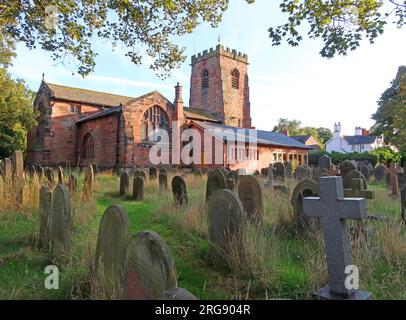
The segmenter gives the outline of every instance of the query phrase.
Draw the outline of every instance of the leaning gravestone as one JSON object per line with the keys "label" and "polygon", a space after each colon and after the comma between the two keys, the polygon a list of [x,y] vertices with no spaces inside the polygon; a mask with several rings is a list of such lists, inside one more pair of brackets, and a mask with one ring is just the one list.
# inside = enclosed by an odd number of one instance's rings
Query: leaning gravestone
{"label": "leaning gravestone", "polygon": [[134,177],[133,184],[133,199],[136,201],[140,201],[144,199],[144,178],[140,175],[138,175]]}
{"label": "leaning gravestone", "polygon": [[69,254],[71,243],[71,225],[72,221],[71,216],[71,209],[70,198],[68,190],[65,186],[61,185],[57,185],[53,193],[52,207],[51,228],[51,249],[53,258],[59,260],[63,260],[67,258]]}
{"label": "leaning gravestone", "polygon": [[341,173],[341,176],[344,177],[350,172],[356,170],[357,170],[357,166],[352,162],[348,160],[344,160],[339,166],[339,169]]}
{"label": "leaning gravestone", "polygon": [[163,172],[160,172],[159,175],[159,188],[162,192],[162,190],[166,190],[167,188],[167,174]]}
{"label": "leaning gravestone", "polygon": [[331,158],[329,156],[325,155],[324,155],[319,158],[318,167],[319,171],[322,172],[325,170],[329,171],[332,164]]}
{"label": "leaning gravestone", "polygon": [[174,200],[175,205],[186,205],[188,204],[188,200],[187,187],[185,182],[183,178],[179,176],[175,176],[172,181],[172,189]]}
{"label": "leaning gravestone", "polygon": [[13,171],[11,159],[7,158],[5,158],[4,161],[4,168],[3,172],[4,180],[6,184],[11,184]]}
{"label": "leaning gravestone", "polygon": [[230,246],[236,243],[243,235],[245,231],[247,220],[243,205],[235,193],[228,190],[217,190],[210,196],[207,207],[209,238],[210,241],[216,248],[226,250]]}
{"label": "leaning gravestone", "polygon": [[120,206],[116,205],[112,205],[105,211],[100,223],[95,258],[96,273],[101,279],[103,283],[112,294],[115,297],[120,297],[122,293],[122,282],[124,278],[124,267],[126,250],[130,239],[130,224],[128,216],[124,209]]}
{"label": "leaning gravestone", "polygon": [[352,189],[353,179],[362,179],[363,182],[362,187],[362,188],[366,190],[368,186],[367,180],[366,179],[362,173],[356,170],[353,170],[342,177],[344,189]]}
{"label": "leaning gravestone", "polygon": [[126,195],[127,191],[128,192],[130,180],[129,175],[127,171],[122,171],[120,175],[120,186],[119,195],[122,196]]}
{"label": "leaning gravestone", "polygon": [[351,288],[347,286],[348,271],[348,267],[353,266],[350,250],[350,245],[346,225],[346,220],[350,219],[357,220],[362,220],[367,218],[367,210],[366,199],[358,198],[344,198],[344,191],[341,177],[323,177],[319,179],[319,185],[320,197],[308,197],[303,200],[303,204],[304,214],[310,217],[315,217],[319,218],[324,237],[329,279],[328,284],[315,294],[318,299],[339,300],[347,299],[354,300],[365,300],[371,297],[370,293]]}
{"label": "leaning gravestone", "polygon": [[385,176],[386,166],[382,165],[383,164],[378,164],[375,168],[375,179],[377,182],[381,182],[385,181]]}
{"label": "leaning gravestone", "polygon": [[62,167],[59,166],[58,169],[58,184],[64,184],[64,172],[62,168]]}
{"label": "leaning gravestone", "polygon": [[85,168],[84,179],[84,184],[83,193],[85,198],[88,199],[92,197],[93,197],[93,193],[94,175],[93,167],[94,166],[90,165]]}
{"label": "leaning gravestone", "polygon": [[209,172],[206,187],[206,203],[211,195],[217,190],[222,189],[226,189],[227,187],[226,179],[222,171],[218,169],[214,169],[216,170]]}
{"label": "leaning gravestone", "polygon": [[175,265],[170,251],[164,240],[156,233],[152,231],[139,231],[131,240],[127,248],[125,263],[124,291],[123,298],[127,300],[157,300],[161,298],[165,292],[177,287],[177,277]]}
{"label": "leaning gravestone", "polygon": [[50,227],[52,211],[52,193],[49,186],[44,186],[40,188],[39,201],[39,206],[40,228],[40,234],[39,236],[40,244],[47,247],[49,246],[50,234]]}
{"label": "leaning gravestone", "polygon": [[248,220],[253,223],[258,224],[262,222],[264,211],[263,196],[263,192],[261,186],[256,178],[252,176],[245,176],[239,181],[238,191],[238,195],[242,203],[246,213]]}
{"label": "leaning gravestone", "polygon": [[306,179],[299,182],[294,189],[292,193],[291,200],[293,208],[294,214],[294,223],[296,228],[301,231],[306,230],[312,227],[316,223],[315,219],[304,215],[303,210],[303,199],[307,197],[314,197],[319,195],[318,185],[314,180]]}

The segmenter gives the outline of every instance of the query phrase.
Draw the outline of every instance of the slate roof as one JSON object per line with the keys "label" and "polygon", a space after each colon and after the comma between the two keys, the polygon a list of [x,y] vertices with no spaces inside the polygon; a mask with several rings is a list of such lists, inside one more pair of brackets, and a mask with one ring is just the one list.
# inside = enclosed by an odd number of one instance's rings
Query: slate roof
{"label": "slate roof", "polygon": [[102,106],[109,107],[115,107],[121,105],[125,105],[126,103],[135,98],[130,97],[107,93],[84,89],[70,87],[49,83],[45,83],[52,92],[55,99],[59,99],[64,100],[75,102],[79,102]]}
{"label": "slate roof", "polygon": [[225,130],[232,130],[236,137],[237,142],[248,142],[250,137],[255,137],[255,133],[257,140],[257,144],[278,146],[299,148],[306,149],[311,149],[311,148],[288,136],[278,133],[253,129],[246,129],[233,127],[220,124],[204,122],[196,121],[193,122],[205,129],[221,129],[218,131],[213,133],[213,135],[221,139],[226,139],[221,133]]}
{"label": "slate roof", "polygon": [[309,134],[307,135],[292,136],[290,137],[304,144],[306,143],[306,141],[312,136]]}
{"label": "slate roof", "polygon": [[185,107],[184,110],[185,117],[189,119],[206,121],[219,122],[221,121],[213,115],[206,111],[194,108],[189,107]]}
{"label": "slate roof", "polygon": [[121,106],[117,107],[115,107],[107,109],[103,111],[90,115],[76,121],[76,123],[80,123],[95,119],[99,118],[112,114],[121,112],[122,110]]}
{"label": "slate roof", "polygon": [[350,145],[372,144],[376,141],[377,137],[375,136],[367,136],[358,135],[354,136],[345,136],[344,138],[348,143]]}

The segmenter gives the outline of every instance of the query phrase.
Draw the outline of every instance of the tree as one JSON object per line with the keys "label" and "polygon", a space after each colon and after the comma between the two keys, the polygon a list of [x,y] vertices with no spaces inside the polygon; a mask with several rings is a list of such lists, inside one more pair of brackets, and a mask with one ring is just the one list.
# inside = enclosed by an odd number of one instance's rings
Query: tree
{"label": "tree", "polygon": [[25,150],[27,133],[36,123],[36,115],[32,106],[33,104],[34,93],[27,88],[23,81],[11,79],[4,68],[0,68],[0,86],[1,90],[0,95],[0,158],[2,158],[10,156],[14,150]]}
{"label": "tree", "polygon": [[[350,51],[357,49],[364,38],[373,43],[376,38],[383,33],[385,27],[388,22],[396,23],[399,28],[403,27],[406,23],[406,0],[390,0],[385,7],[382,0],[282,0],[280,5],[281,11],[288,15],[288,22],[278,26],[269,28],[269,34],[273,45],[280,45],[284,39],[290,46],[297,46],[303,39],[303,32],[308,37],[312,39],[322,39],[323,45],[320,54],[324,57],[330,58],[336,55],[345,55]],[[309,30],[302,27],[302,23],[307,23]]]}
{"label": "tree", "polygon": [[278,120],[278,124],[273,128],[273,132],[276,132],[289,131],[289,135],[299,135],[299,131],[301,126],[301,121],[295,120],[290,120],[285,118],[281,118]]}
{"label": "tree", "polygon": [[330,129],[322,127],[318,128],[317,127],[317,132],[320,139],[323,144],[323,145],[333,137],[333,134]]}
{"label": "tree", "polygon": [[[111,40],[114,46],[121,44],[128,50],[126,54],[133,63],[140,64],[144,52],[154,60],[151,66],[162,78],[168,75],[169,71],[185,60],[183,49],[173,43],[170,38],[174,36],[181,36],[192,32],[202,20],[207,22],[216,27],[221,20],[222,14],[228,7],[229,0],[153,0],[147,1],[121,0],[9,0],[0,2],[0,33],[8,36],[15,41],[23,42],[29,49],[39,47],[45,50],[50,51],[54,59],[77,64],[78,73],[84,76],[90,73],[95,68],[95,58],[97,54],[93,49],[90,41],[94,36]],[[250,3],[255,0],[244,0]]]}
{"label": "tree", "polygon": [[383,134],[386,142],[394,145],[402,151],[406,151],[406,66],[401,66],[398,70],[397,74],[391,85],[382,95],[378,102],[378,108],[376,113],[372,117],[376,122],[372,128],[372,132],[376,135],[380,135]]}

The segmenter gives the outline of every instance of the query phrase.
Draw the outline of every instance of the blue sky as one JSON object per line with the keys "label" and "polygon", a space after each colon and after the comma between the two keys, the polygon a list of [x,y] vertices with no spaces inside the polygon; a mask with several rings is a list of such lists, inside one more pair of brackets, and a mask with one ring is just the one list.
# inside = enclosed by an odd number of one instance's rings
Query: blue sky
{"label": "blue sky", "polygon": [[319,56],[321,41],[304,39],[299,47],[292,48],[286,45],[273,48],[267,32],[268,28],[285,22],[286,18],[278,8],[279,1],[257,0],[255,4],[249,5],[242,0],[231,0],[230,7],[225,13],[221,24],[218,29],[213,29],[207,24],[202,24],[191,34],[176,40],[178,44],[186,48],[188,58],[181,68],[173,71],[171,78],[162,81],[149,69],[150,61],[145,58],[143,66],[135,66],[124,56],[125,48],[118,48],[113,52],[110,44],[95,39],[94,44],[98,55],[95,71],[85,78],[72,74],[75,70],[73,66],[64,66],[53,61],[48,53],[40,50],[30,51],[20,44],[17,49],[18,56],[10,70],[12,76],[24,79],[32,90],[38,90],[43,71],[48,82],[137,97],[153,90],[159,90],[171,101],[174,96],[174,86],[179,80],[184,88],[184,100],[188,103],[189,93],[190,56],[216,45],[219,34],[223,45],[248,54],[250,64],[249,69],[251,93],[251,112],[253,123],[258,129],[271,130],[279,118],[299,119],[306,126],[323,126],[332,129],[335,122],[341,121],[344,133],[351,134],[356,126],[369,127],[374,123],[370,118],[377,108],[376,102],[395,76],[398,67],[406,64],[406,28],[399,30],[389,25],[384,34],[372,45],[364,43],[361,48],[345,57],[338,57],[328,60]]}

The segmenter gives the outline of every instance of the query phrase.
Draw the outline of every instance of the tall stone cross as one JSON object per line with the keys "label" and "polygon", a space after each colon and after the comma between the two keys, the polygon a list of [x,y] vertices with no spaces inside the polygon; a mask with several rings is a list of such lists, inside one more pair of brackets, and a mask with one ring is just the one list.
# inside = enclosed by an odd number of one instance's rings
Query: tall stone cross
{"label": "tall stone cross", "polygon": [[395,163],[391,163],[390,167],[385,170],[385,173],[389,174],[390,176],[391,189],[392,195],[397,196],[399,195],[399,188],[398,179],[397,175],[403,173],[405,173],[404,172],[403,168],[402,168]]}
{"label": "tall stone cross", "polygon": [[319,180],[319,191],[320,197],[308,197],[303,200],[303,210],[304,214],[310,217],[319,217],[324,236],[326,254],[329,279],[328,285],[320,290],[316,295],[324,299],[366,299],[370,297],[369,293],[364,292],[350,288],[346,283],[348,275],[346,268],[353,265],[350,250],[350,246],[346,224],[347,219],[361,220],[367,218],[367,211],[366,200],[362,198],[344,198],[344,194],[342,177],[321,177]]}

